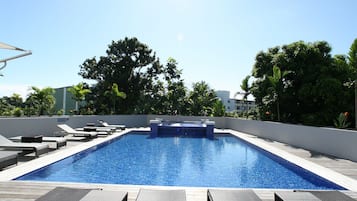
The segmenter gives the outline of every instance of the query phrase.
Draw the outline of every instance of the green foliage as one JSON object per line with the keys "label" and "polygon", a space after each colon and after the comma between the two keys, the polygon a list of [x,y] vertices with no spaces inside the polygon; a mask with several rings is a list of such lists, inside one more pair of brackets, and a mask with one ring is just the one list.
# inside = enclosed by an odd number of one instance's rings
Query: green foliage
{"label": "green foliage", "polygon": [[355,126],[357,129],[357,38],[356,38],[350,48],[348,55],[349,66],[353,72],[353,78],[350,79],[353,80],[348,83],[354,83],[354,94],[355,98],[354,102],[355,118]]}
{"label": "green foliage", "polygon": [[31,87],[32,91],[25,102],[26,107],[25,112],[28,115],[39,115],[50,114],[51,109],[53,108],[55,103],[55,99],[53,95],[55,90],[49,87],[48,87],[41,89],[33,86]]}
{"label": "green foliage", "polygon": [[73,95],[73,99],[77,101],[81,101],[85,100],[85,96],[90,93],[91,93],[91,90],[84,87],[84,83],[82,82],[80,83],[76,84],[78,85],[73,85],[72,87],[68,88],[68,91]]}
{"label": "green foliage", "polygon": [[16,107],[13,112],[13,115],[16,117],[20,117],[24,115],[24,113],[22,109],[18,107]]}
{"label": "green foliage", "polygon": [[104,92],[104,96],[106,96],[112,103],[112,107],[111,114],[114,114],[116,110],[115,108],[117,100],[120,99],[125,99],[127,97],[125,93],[119,91],[118,86],[116,83],[112,83],[114,84],[108,89]]}
{"label": "green foliage", "polygon": [[348,58],[350,66],[356,71],[357,71],[357,37],[352,44],[350,48],[350,50],[348,54]]}
{"label": "green foliage", "polygon": [[57,111],[57,115],[60,116],[64,114],[64,110],[62,109],[61,109]]}
{"label": "green foliage", "polygon": [[[340,55],[330,56],[331,48],[328,43],[324,41],[320,41],[313,43],[306,43],[301,41],[279,47],[270,48],[267,52],[259,52],[256,57],[256,61],[254,65],[252,73],[255,79],[250,90],[254,96],[258,108],[259,116],[263,119],[311,125],[331,125],[336,113],[342,110],[349,111],[353,110],[351,103],[353,99],[352,90],[348,85],[354,79],[351,69],[346,62],[346,58]],[[267,116],[265,112],[272,112]]]}
{"label": "green foliage", "polygon": [[110,105],[112,100],[108,100],[104,94],[107,89],[112,87],[113,83],[117,83],[119,92],[123,92],[127,95],[126,99],[121,99],[115,104],[119,106],[115,109],[124,113],[142,113],[137,107],[140,103],[148,101],[156,94],[152,93],[155,92],[154,80],[158,80],[160,75],[162,74],[162,66],[151,49],[147,45],[142,43],[136,38],[125,38],[124,40],[114,41],[109,45],[105,56],[100,57],[98,60],[95,58],[87,59],[80,67],[79,75],[86,79],[96,80],[97,84],[93,90],[94,95],[90,97],[98,111],[98,113],[107,113],[109,112],[105,105]]}
{"label": "green foliage", "polygon": [[217,116],[220,117],[225,115],[225,111],[226,113],[225,107],[221,100],[217,99],[214,104],[213,107],[213,116]]}
{"label": "green foliage", "polygon": [[348,122],[348,113],[346,112],[344,113],[340,113],[336,119],[334,121],[334,126],[337,128],[346,128],[350,126],[350,122]]}
{"label": "green foliage", "polygon": [[202,81],[193,84],[193,90],[189,94],[188,100],[189,112],[190,115],[199,116],[210,116],[214,113],[213,112],[214,105],[217,99],[217,97],[214,91],[210,88],[206,82]]}
{"label": "green foliage", "polygon": [[78,107],[79,107],[78,105],[80,101],[84,101],[87,94],[91,93],[91,90],[84,86],[86,85],[82,82],[75,85],[71,86],[73,87],[68,88],[68,91],[73,95],[72,100],[73,98],[76,102],[76,113],[81,114],[81,113]]}

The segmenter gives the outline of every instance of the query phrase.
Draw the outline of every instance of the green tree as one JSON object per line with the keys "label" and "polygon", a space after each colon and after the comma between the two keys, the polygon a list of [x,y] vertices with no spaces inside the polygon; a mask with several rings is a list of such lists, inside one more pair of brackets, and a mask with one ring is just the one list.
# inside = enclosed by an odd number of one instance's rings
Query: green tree
{"label": "green tree", "polygon": [[244,113],[246,114],[246,117],[248,117],[248,97],[251,93],[251,86],[249,86],[249,80],[251,76],[249,75],[247,76],[243,79],[241,84],[240,87],[243,91],[244,92],[236,92],[235,96],[239,95],[243,95],[242,100],[244,101],[245,105],[245,109]]}
{"label": "green tree", "polygon": [[272,87],[273,96],[272,98],[275,103],[276,101],[277,114],[277,118],[279,122],[280,120],[280,96],[284,87],[283,78],[290,72],[286,71],[281,72],[280,68],[276,66],[274,66],[273,69],[273,74],[272,76],[268,76],[268,79]]}
{"label": "green tree", "polygon": [[193,84],[193,89],[189,94],[188,101],[189,111],[190,115],[199,116],[209,116],[213,114],[213,111],[214,105],[217,99],[217,97],[213,89],[210,88],[206,82],[202,81]]}
{"label": "green tree", "polygon": [[[280,120],[284,122],[297,123],[322,126],[333,125],[333,121],[338,113],[345,111],[341,110],[349,107],[344,99],[350,99],[348,87],[345,85],[351,77],[350,68],[344,64],[343,60],[340,56],[334,57],[331,56],[331,48],[327,42],[323,41],[319,41],[312,43],[306,43],[302,41],[297,42],[279,47],[270,48],[267,52],[259,52],[256,57],[256,61],[252,71],[255,78],[251,90],[259,110],[259,115],[261,119],[265,119]],[[276,104],[276,99],[270,78],[274,77],[273,72],[273,66],[280,66],[281,76],[284,71],[292,72],[283,77],[283,87],[278,97],[279,101],[279,105]],[[273,111],[277,111],[279,106],[279,115],[270,115]]]}
{"label": "green tree", "polygon": [[76,101],[75,110],[76,110],[78,114],[80,114],[79,111],[79,105],[78,107],[79,102],[84,101],[87,94],[91,93],[91,90],[84,87],[84,83],[82,82],[75,85],[74,85],[70,88],[68,88],[68,91],[73,95],[73,99]]}
{"label": "green tree", "polygon": [[118,99],[124,99],[126,98],[126,94],[124,92],[120,92],[116,83],[112,83],[114,84],[109,89],[104,92],[104,95],[111,101],[112,105],[111,110],[111,114],[114,114],[116,110],[116,103]]}
{"label": "green tree", "polygon": [[124,113],[141,113],[137,109],[137,105],[142,102],[149,101],[155,91],[154,80],[157,80],[162,72],[162,66],[152,50],[145,44],[141,43],[137,38],[125,38],[124,40],[114,41],[109,45],[105,56],[100,57],[98,60],[95,58],[87,59],[80,67],[79,75],[86,79],[96,80],[97,82],[95,89],[91,90],[96,94],[91,97],[99,113],[105,112],[105,105],[111,104],[104,95],[104,92],[115,83],[118,85],[118,90],[125,93],[127,95],[126,99],[119,99],[118,109]]}
{"label": "green tree", "polygon": [[213,116],[219,116],[217,117],[224,116],[226,111],[225,108],[225,107],[221,100],[217,99],[214,104],[213,107]]}
{"label": "green tree", "polygon": [[35,110],[37,115],[40,115],[49,114],[49,111],[53,108],[55,103],[55,99],[53,95],[55,91],[54,90],[53,88],[48,87],[41,89],[33,86],[31,87],[32,91],[26,100],[26,105],[29,107],[34,109],[28,109],[28,111],[31,111],[30,116]]}
{"label": "green tree", "polygon": [[164,78],[164,87],[165,93],[164,91],[163,109],[162,113],[169,114],[169,115],[184,114],[187,112],[187,101],[186,97],[187,91],[186,87],[184,86],[184,82],[182,78],[181,80],[182,71],[177,68],[178,63],[175,59],[170,57],[168,60],[166,65],[163,70]]}
{"label": "green tree", "polygon": [[355,110],[354,108],[355,114],[355,128],[357,128],[357,37],[352,44],[350,48],[350,50],[348,54],[348,59],[350,67],[354,70],[354,84],[355,104]]}

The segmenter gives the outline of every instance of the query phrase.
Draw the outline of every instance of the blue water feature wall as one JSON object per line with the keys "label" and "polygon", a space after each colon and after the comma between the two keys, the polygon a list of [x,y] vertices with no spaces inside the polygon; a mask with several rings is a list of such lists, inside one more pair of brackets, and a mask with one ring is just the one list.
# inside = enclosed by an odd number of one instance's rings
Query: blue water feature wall
{"label": "blue water feature wall", "polygon": [[202,137],[206,137],[210,139],[214,139],[214,131],[215,123],[216,122],[207,120],[195,121],[174,122],[164,121],[161,119],[157,119],[153,120],[150,120],[150,129],[151,127],[150,137],[154,138],[160,136],[183,136]]}

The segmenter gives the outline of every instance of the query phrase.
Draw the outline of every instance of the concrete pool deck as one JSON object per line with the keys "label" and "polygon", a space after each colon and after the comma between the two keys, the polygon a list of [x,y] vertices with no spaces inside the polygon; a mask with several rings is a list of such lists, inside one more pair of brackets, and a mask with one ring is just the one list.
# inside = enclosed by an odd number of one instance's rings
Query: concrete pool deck
{"label": "concrete pool deck", "polygon": [[[17,166],[13,166],[5,170],[0,172],[0,200],[34,200],[57,186],[63,186],[89,188],[102,188],[106,190],[117,190],[129,192],[129,200],[134,201],[140,188],[161,189],[186,189],[187,201],[202,201],[207,200],[207,188],[185,187],[149,186],[122,185],[100,184],[69,183],[57,182],[41,182],[19,181],[12,181],[10,180],[29,172],[81,151],[97,145],[134,130],[148,130],[148,128],[134,128],[119,132],[104,138],[98,138],[88,142],[80,143],[76,142],[68,146],[44,155],[39,158],[26,162],[20,162]],[[340,159],[322,155],[281,143],[260,138],[250,135],[232,130],[224,129],[216,129],[215,132],[222,133],[230,133],[281,157],[329,180],[348,189],[348,191],[342,191],[357,200],[357,163],[347,160]],[[274,199],[273,195],[274,191],[280,191],[285,189],[254,189],[260,198],[267,201]]]}

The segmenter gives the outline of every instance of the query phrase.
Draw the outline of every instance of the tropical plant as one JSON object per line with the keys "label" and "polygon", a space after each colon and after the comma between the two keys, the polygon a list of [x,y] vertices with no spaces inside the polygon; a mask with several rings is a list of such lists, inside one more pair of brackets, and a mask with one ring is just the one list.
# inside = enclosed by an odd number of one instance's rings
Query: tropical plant
{"label": "tropical plant", "polygon": [[193,84],[193,89],[189,94],[188,99],[188,103],[190,115],[201,116],[209,116],[213,114],[213,108],[215,103],[217,99],[216,93],[210,88],[206,82],[202,81]]}
{"label": "tropical plant", "polygon": [[242,112],[245,113],[246,117],[248,117],[248,97],[251,93],[251,86],[249,86],[249,80],[251,76],[249,75],[247,76],[242,80],[242,85],[241,83],[240,88],[244,91],[242,92],[236,92],[235,96],[239,95],[243,95],[243,98],[242,99],[245,104],[245,111]]}
{"label": "tropical plant", "polygon": [[79,111],[79,107],[78,105],[80,101],[84,101],[87,94],[91,93],[91,90],[87,88],[84,87],[84,83],[82,82],[75,85],[74,85],[70,88],[68,88],[68,91],[74,96],[72,97],[76,102],[75,109],[77,113],[81,113]]}
{"label": "tropical plant", "polygon": [[[251,91],[259,110],[257,115],[264,120],[269,119],[292,123],[301,123],[307,125],[327,126],[332,125],[335,118],[335,114],[342,110],[350,111],[353,98],[351,96],[352,90],[345,84],[354,76],[351,73],[351,68],[346,65],[343,57],[339,56],[331,57],[331,48],[327,42],[323,41],[319,41],[312,43],[307,43],[300,41],[294,43],[268,49],[266,52],[259,52],[256,57],[256,61],[253,68],[253,75],[255,79],[252,84]],[[271,81],[274,81],[274,66],[279,66],[283,85],[278,92],[273,86]],[[292,72],[283,77],[284,71]],[[267,111],[271,112],[271,115],[265,115]],[[278,115],[275,111],[279,110]]]}
{"label": "tropical plant", "polygon": [[357,128],[357,78],[356,80],[357,74],[357,38],[356,38],[350,48],[350,50],[348,54],[348,59],[350,67],[353,69],[354,73],[354,78],[355,76],[354,83],[354,90],[355,98],[354,102],[355,110],[355,128]]}
{"label": "tropical plant", "polygon": [[289,71],[285,71],[281,72],[280,68],[276,66],[273,66],[273,72],[272,76],[268,76],[268,79],[272,87],[273,97],[274,102],[276,103],[277,113],[277,120],[280,121],[280,102],[279,104],[280,99],[279,98],[282,92],[283,92],[284,84],[283,79],[286,75],[290,73]]}
{"label": "tropical plant", "polygon": [[81,65],[79,75],[86,79],[96,80],[97,84],[92,91],[95,93],[92,100],[97,108],[97,113],[102,113],[106,112],[105,105],[108,105],[108,101],[106,96],[104,96],[104,92],[111,88],[114,82],[118,85],[118,90],[125,93],[127,97],[118,101],[118,109],[123,113],[135,113],[139,104],[148,101],[152,98],[154,86],[153,82],[158,79],[162,72],[162,66],[152,50],[145,44],[141,43],[137,38],[124,38],[124,40],[114,41],[109,45],[106,52],[106,56],[102,56],[98,59],[94,58],[88,59]]}
{"label": "tropical plant", "polygon": [[126,98],[126,94],[124,92],[120,92],[116,83],[113,83],[113,84],[109,89],[104,92],[104,95],[111,101],[112,105],[111,110],[111,114],[114,114],[116,110],[116,102],[118,99],[119,98],[124,99]]}
{"label": "tropical plant", "polygon": [[[32,86],[31,89],[32,91],[26,100],[25,104],[29,107],[34,109],[31,109],[27,110],[32,112],[36,110],[36,114],[39,115],[49,114],[49,111],[53,108],[55,103],[55,99],[53,95],[55,91],[54,90],[53,88],[47,87],[42,89]],[[28,114],[31,115],[33,114]]]}
{"label": "tropical plant", "polygon": [[334,121],[334,126],[337,128],[346,128],[350,126],[350,122],[348,122],[348,112],[344,112],[346,113],[340,113],[336,119]]}
{"label": "tropical plant", "polygon": [[213,106],[213,116],[217,116],[219,117],[224,116],[226,111],[225,108],[225,107],[221,100],[217,99],[216,100]]}

